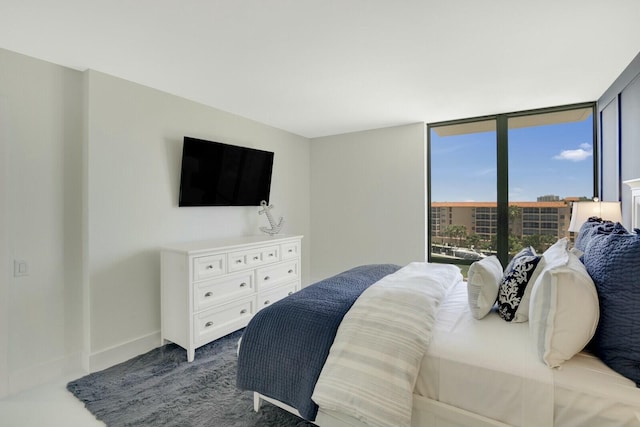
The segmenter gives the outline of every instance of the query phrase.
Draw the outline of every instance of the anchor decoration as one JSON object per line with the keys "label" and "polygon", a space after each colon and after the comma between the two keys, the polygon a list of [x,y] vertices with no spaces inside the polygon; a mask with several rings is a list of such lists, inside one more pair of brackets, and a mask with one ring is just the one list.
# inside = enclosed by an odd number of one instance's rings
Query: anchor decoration
{"label": "anchor decoration", "polygon": [[260,227],[260,230],[268,234],[273,235],[278,234],[282,227],[284,223],[283,217],[280,217],[279,222],[276,224],[271,214],[270,210],[274,208],[274,205],[267,205],[266,201],[261,201],[261,205],[263,209],[259,211],[259,214],[266,214],[268,220],[271,227],[270,229],[266,227]]}

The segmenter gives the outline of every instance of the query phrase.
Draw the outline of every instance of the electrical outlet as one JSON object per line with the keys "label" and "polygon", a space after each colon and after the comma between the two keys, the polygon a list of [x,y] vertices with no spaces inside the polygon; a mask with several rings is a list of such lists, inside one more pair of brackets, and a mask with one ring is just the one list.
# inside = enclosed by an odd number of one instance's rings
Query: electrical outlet
{"label": "electrical outlet", "polygon": [[14,260],[14,277],[28,276],[28,266],[27,261],[23,260]]}

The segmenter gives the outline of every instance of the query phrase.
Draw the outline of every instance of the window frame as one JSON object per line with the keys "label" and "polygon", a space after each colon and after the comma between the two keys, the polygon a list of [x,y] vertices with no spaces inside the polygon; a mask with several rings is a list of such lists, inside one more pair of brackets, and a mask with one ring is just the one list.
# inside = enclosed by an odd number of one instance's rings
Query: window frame
{"label": "window frame", "polygon": [[[599,152],[597,103],[593,101],[566,105],[490,115],[454,120],[427,123],[427,138],[426,157],[427,169],[426,173],[427,183],[427,261],[432,263],[432,235],[431,218],[432,210],[431,187],[431,132],[433,128],[446,126],[467,124],[486,121],[495,121],[496,127],[496,156],[497,178],[496,182],[497,198],[497,257],[503,265],[507,265],[509,253],[509,219],[508,215],[509,191],[509,170],[508,149],[509,119],[520,117],[581,109],[591,109],[592,125],[593,172],[592,197],[597,197],[599,193]],[[459,260],[451,260],[450,263],[461,264]]]}

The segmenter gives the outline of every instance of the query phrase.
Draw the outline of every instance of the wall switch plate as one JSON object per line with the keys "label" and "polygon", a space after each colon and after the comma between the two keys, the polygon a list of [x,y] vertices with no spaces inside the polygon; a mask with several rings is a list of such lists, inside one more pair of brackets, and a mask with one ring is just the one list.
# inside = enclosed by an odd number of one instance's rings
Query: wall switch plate
{"label": "wall switch plate", "polygon": [[27,261],[23,260],[14,260],[14,277],[28,276],[28,266]]}

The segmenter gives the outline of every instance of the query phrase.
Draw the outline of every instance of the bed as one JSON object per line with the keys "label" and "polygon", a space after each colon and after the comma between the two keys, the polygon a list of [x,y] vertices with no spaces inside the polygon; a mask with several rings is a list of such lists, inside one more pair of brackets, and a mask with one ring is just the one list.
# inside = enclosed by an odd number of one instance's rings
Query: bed
{"label": "bed", "polygon": [[[581,229],[581,248],[598,248],[600,259],[589,252],[569,250],[567,243],[560,240],[548,251],[556,253],[539,255],[539,268],[530,268],[528,292],[518,296],[529,308],[526,321],[506,322],[499,303],[489,300],[487,312],[480,316],[470,299],[477,303],[478,295],[469,291],[478,279],[478,274],[466,281],[437,265],[414,263],[402,267],[386,266],[360,287],[337,323],[334,338],[329,337],[331,349],[318,357],[324,365],[312,381],[317,381],[310,394],[312,403],[319,402],[316,412],[271,390],[262,388],[246,378],[261,377],[257,383],[269,384],[281,376],[289,376],[294,383],[311,367],[310,363],[296,364],[297,356],[283,362],[282,356],[290,350],[279,348],[275,361],[265,343],[254,345],[255,337],[266,333],[251,321],[245,332],[239,354],[239,387],[254,391],[255,410],[259,410],[262,401],[268,401],[313,422],[321,427],[342,426],[402,425],[423,426],[640,426],[640,391],[633,376],[615,364],[605,363],[600,349],[590,347],[596,338],[608,345],[610,340],[600,329],[609,326],[610,318],[602,311],[613,303],[598,297],[600,290],[586,271],[590,264],[600,268],[604,256],[608,262],[620,242],[632,261],[638,262],[638,234],[621,231],[620,227],[595,221]],[[434,299],[432,321],[427,327],[411,332],[425,338],[416,350],[420,356],[415,363],[415,373],[393,372],[393,379],[403,377],[404,388],[409,387],[409,413],[367,414],[367,403],[374,408],[386,406],[380,395],[393,402],[395,391],[386,386],[392,379],[370,366],[357,364],[364,353],[354,359],[332,360],[344,341],[356,341],[362,325],[353,326],[352,314],[374,289],[393,288],[397,282],[410,282],[414,279],[439,290],[425,300],[415,297],[422,308]],[[331,387],[344,377],[347,383],[361,381],[345,368],[364,373],[364,377],[381,376],[377,386],[375,381],[357,389],[363,395],[352,398],[349,391]],[[266,364],[251,372],[256,347]],[[543,309],[538,309],[541,300],[550,298],[545,292],[561,289]],[[268,318],[281,318],[276,304],[261,316]],[[339,275],[321,282],[321,287],[337,280],[339,286],[345,286],[344,276]],[[544,323],[550,319],[549,304],[553,306],[555,327]],[[446,276],[445,283],[436,283],[431,275]],[[389,405],[393,411],[407,402],[401,400]],[[635,344],[628,344],[625,351],[635,353]],[[289,328],[284,326],[277,335],[287,335]],[[585,282],[593,283],[594,288],[586,291]],[[241,365],[248,369],[240,380]],[[383,290],[382,300],[387,301],[390,295]],[[336,367],[333,377],[326,373]],[[356,331],[345,335],[344,328]],[[557,254],[564,260],[558,265]],[[590,238],[599,243],[589,245]],[[602,273],[594,270],[594,278]],[[582,349],[589,342],[589,350]],[[615,263],[610,268],[620,269]],[[273,336],[267,340],[273,344]]]}

